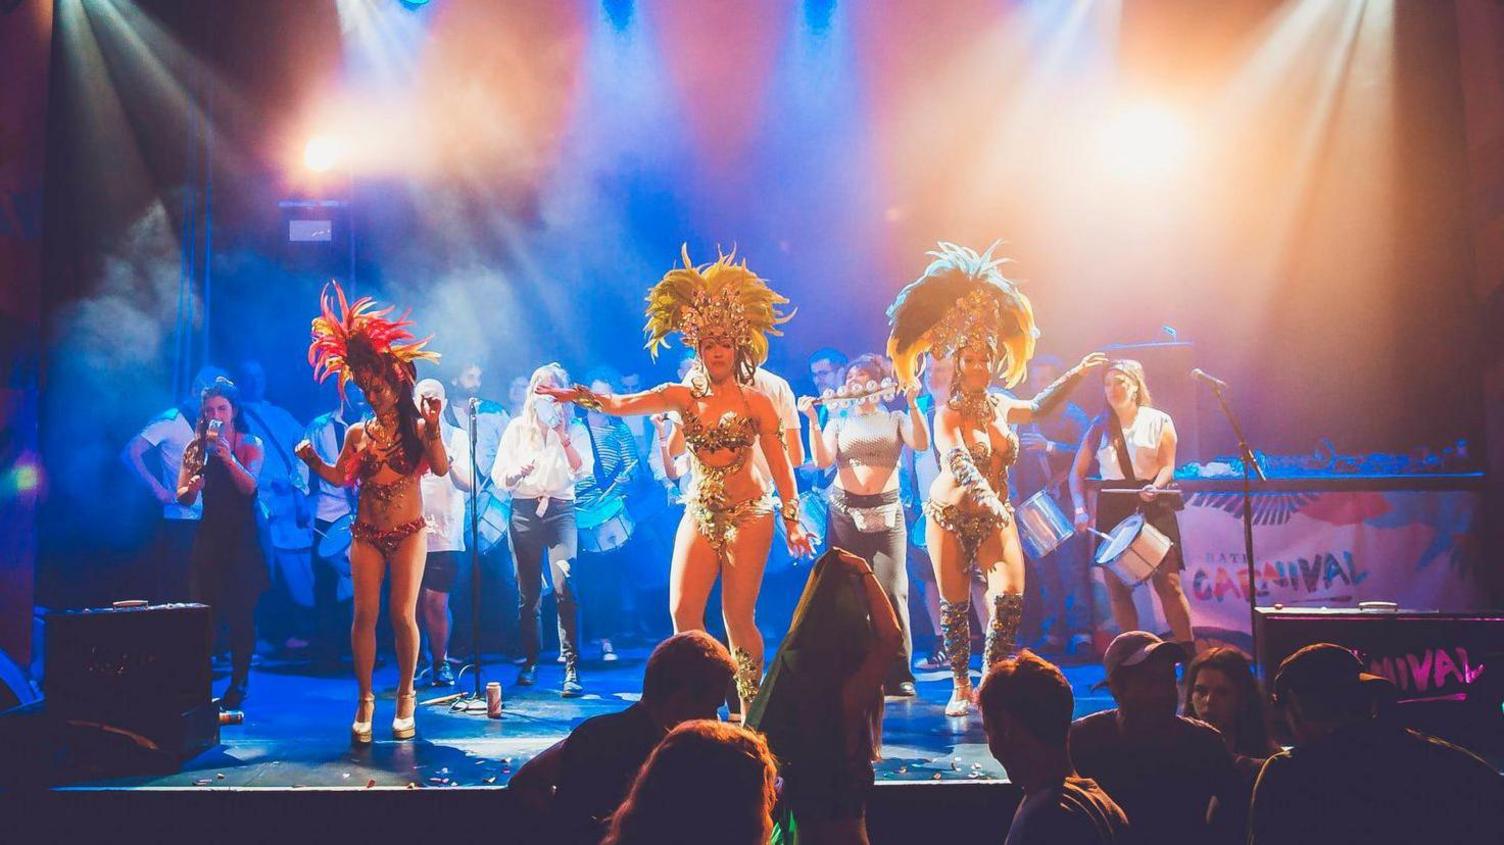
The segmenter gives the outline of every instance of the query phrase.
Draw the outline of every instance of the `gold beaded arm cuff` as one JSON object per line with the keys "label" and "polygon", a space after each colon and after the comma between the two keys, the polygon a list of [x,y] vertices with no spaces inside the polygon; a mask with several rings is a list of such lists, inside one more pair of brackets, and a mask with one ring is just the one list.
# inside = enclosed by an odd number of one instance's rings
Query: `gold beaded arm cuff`
{"label": "gold beaded arm cuff", "polygon": [[995,513],[1006,513],[1006,506],[988,483],[982,473],[977,467],[969,451],[963,447],[955,447],[945,455],[948,468],[959,484],[964,488],[969,499],[975,503]]}
{"label": "gold beaded arm cuff", "polygon": [[1058,378],[1038,393],[1030,403],[1030,409],[1035,417],[1047,416],[1059,407],[1083,377],[1085,370],[1077,366]]}
{"label": "gold beaded arm cuff", "polygon": [[780,508],[780,514],[785,522],[794,522],[798,520],[800,499],[797,495],[784,501]]}
{"label": "gold beaded arm cuff", "polygon": [[601,395],[580,384],[574,384],[573,388],[577,393],[575,404],[588,410],[600,412],[603,406]]}

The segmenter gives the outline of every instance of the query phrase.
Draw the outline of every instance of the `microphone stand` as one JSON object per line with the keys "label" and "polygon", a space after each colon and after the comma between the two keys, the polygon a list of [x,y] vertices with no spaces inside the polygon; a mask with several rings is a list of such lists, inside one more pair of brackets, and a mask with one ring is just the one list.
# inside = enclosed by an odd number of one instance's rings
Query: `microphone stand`
{"label": "microphone stand", "polygon": [[471,663],[473,679],[474,697],[476,701],[484,702],[483,685],[479,644],[481,573],[479,562],[478,519],[478,494],[480,483],[477,452],[477,425],[479,400],[471,397],[468,404],[469,415],[467,436],[469,441],[470,483],[469,499],[470,507],[469,543],[471,578]]}
{"label": "microphone stand", "polygon": [[1212,390],[1224,415],[1229,422],[1237,439],[1240,458],[1243,465],[1242,512],[1246,566],[1248,580],[1247,585],[1251,639],[1251,662],[1256,671],[1259,667],[1259,646],[1256,634],[1257,600],[1256,575],[1256,560],[1254,554],[1252,503],[1253,476],[1257,475],[1260,484],[1267,482],[1267,477],[1256,457],[1248,444],[1242,427],[1225,396],[1221,384],[1211,384]]}

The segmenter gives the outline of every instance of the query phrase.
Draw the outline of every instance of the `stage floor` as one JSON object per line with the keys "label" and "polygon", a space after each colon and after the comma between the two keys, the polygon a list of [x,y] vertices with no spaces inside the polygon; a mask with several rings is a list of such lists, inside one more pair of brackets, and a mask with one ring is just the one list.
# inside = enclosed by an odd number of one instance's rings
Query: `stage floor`
{"label": "stage floor", "polygon": [[[516,667],[499,661],[486,665],[486,678],[503,683],[505,708],[499,721],[425,702],[452,693],[454,689],[419,687],[418,739],[399,743],[385,738],[394,707],[395,666],[389,663],[377,671],[376,743],[358,750],[348,742],[348,725],[354,710],[355,687],[349,675],[311,676],[302,666],[266,661],[254,670],[244,724],[221,729],[222,745],[189,761],[180,772],[166,776],[121,778],[73,784],[72,788],[351,788],[386,787],[441,788],[503,786],[518,767],[590,716],[622,709],[637,699],[647,649],[624,650],[616,663],[588,661],[580,668],[587,695],[568,701],[557,696],[563,667],[551,662],[540,665],[537,687],[514,687]],[[927,672],[919,676],[917,699],[888,699],[884,725],[883,760],[877,764],[877,781],[1006,780],[1006,773],[987,751],[979,715],[956,720],[942,714],[950,688],[948,672]],[[1100,665],[1063,668],[1075,691],[1077,716],[1111,707],[1107,693],[1088,689],[1103,677]],[[471,689],[467,674],[458,689]]]}

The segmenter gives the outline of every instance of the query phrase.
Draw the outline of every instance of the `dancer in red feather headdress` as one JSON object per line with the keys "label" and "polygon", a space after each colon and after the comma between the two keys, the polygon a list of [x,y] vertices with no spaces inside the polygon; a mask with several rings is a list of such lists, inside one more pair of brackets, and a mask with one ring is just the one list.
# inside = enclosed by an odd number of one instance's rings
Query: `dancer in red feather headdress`
{"label": "dancer in red feather headdress", "polygon": [[321,315],[313,320],[309,360],[319,382],[335,375],[341,395],[352,378],[365,394],[375,416],[350,427],[335,465],[325,463],[306,440],[296,450],[312,471],[329,483],[358,487],[358,507],[350,555],[355,592],[352,649],[360,700],[351,732],[354,743],[370,743],[374,708],[372,677],[375,655],[375,626],[379,611],[382,580],[389,565],[392,578],[390,605],[399,669],[397,707],[391,729],[396,740],[414,736],[414,677],[419,647],[416,607],[426,553],[419,479],[428,468],[440,476],[448,472],[449,460],[440,437],[441,400],[425,396],[421,409],[415,404],[416,360],[437,361],[439,357],[409,332],[409,319],[391,319],[394,307],[380,308],[367,296],[350,304],[335,282],[321,296]]}

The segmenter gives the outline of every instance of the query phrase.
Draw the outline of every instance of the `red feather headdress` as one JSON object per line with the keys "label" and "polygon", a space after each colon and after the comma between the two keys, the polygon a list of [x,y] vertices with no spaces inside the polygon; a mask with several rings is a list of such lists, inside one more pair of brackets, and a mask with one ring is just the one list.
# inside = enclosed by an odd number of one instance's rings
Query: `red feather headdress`
{"label": "red feather headdress", "polygon": [[313,368],[316,381],[322,382],[335,375],[342,400],[346,384],[352,379],[356,370],[379,372],[383,371],[397,383],[413,384],[413,364],[420,360],[438,362],[440,355],[425,348],[431,336],[418,341],[408,329],[412,324],[406,311],[397,320],[389,319],[396,306],[377,309],[374,298],[363,296],[350,305],[339,283],[331,281],[320,294],[321,314],[312,321],[308,359]]}

